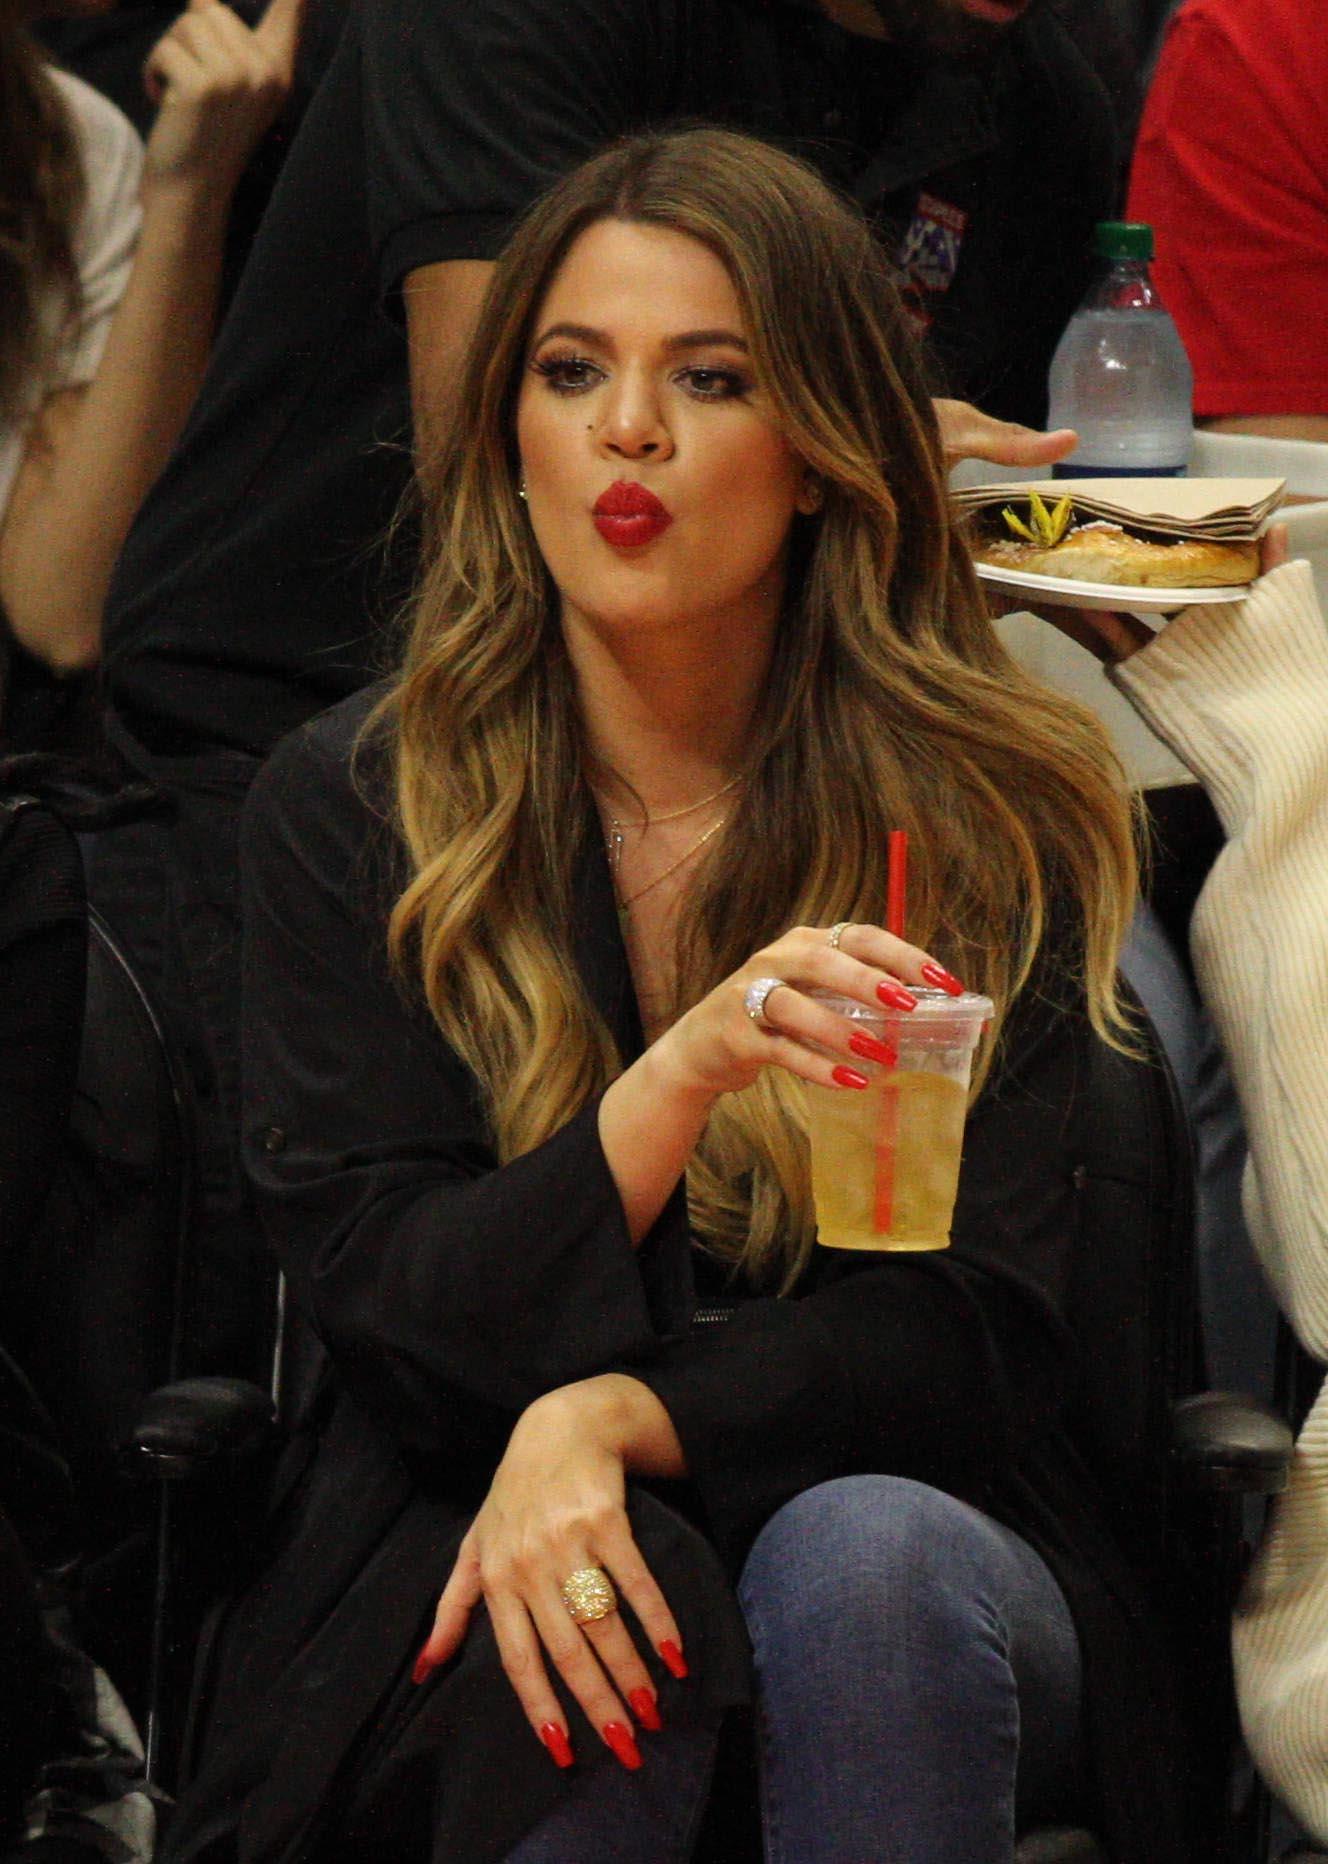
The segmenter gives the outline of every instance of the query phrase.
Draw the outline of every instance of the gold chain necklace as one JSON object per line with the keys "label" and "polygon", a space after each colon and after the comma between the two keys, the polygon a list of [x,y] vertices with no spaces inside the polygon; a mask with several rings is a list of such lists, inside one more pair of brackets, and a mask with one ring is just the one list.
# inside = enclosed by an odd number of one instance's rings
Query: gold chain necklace
{"label": "gold chain necklace", "polygon": [[[620,919],[625,919],[635,904],[660,885],[700,851],[727,821],[727,812],[720,815],[682,855],[632,894],[624,898],[620,892],[619,879],[624,841],[622,830],[624,826],[636,826],[622,823],[609,811],[610,831],[608,846],[609,861]],[[684,810],[681,814],[692,813]]]}
{"label": "gold chain necklace", "polygon": [[616,817],[605,793],[591,785],[592,791],[603,805],[616,832],[623,828],[648,828],[676,821],[698,812],[727,794],[745,780],[745,772],[740,772],[716,790],[695,803],[662,815],[632,819],[620,819]]}

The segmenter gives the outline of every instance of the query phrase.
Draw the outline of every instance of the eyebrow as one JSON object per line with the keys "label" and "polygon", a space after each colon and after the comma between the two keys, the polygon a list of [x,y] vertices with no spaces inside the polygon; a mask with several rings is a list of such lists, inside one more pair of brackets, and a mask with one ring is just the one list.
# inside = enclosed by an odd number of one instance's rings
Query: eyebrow
{"label": "eyebrow", "polygon": [[[747,353],[749,345],[741,335],[727,328],[717,327],[684,332],[666,339],[664,346],[666,352],[673,354],[702,347],[725,346]],[[569,322],[552,325],[537,337],[534,347],[559,337],[602,348],[612,348],[612,343],[607,333],[593,327]]]}

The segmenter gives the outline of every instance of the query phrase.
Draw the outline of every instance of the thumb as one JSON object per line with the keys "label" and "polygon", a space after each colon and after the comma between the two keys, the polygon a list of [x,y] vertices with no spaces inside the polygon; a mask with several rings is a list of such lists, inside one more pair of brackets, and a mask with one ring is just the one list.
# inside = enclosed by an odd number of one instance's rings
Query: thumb
{"label": "thumb", "polygon": [[279,62],[284,70],[292,73],[308,7],[308,0],[273,0],[254,29],[255,39]]}
{"label": "thumb", "polygon": [[1016,467],[1051,465],[1073,451],[1078,438],[1072,429],[1062,429],[1046,432],[988,415],[970,403],[941,398],[934,404],[946,457],[949,464],[968,457]]}

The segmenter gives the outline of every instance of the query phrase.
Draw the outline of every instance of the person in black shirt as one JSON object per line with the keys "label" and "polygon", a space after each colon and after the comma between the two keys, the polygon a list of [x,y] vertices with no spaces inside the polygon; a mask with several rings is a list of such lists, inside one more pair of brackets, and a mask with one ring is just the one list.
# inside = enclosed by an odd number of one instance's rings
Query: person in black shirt
{"label": "person in black shirt", "polygon": [[[481,316],[449,445],[429,486],[431,547],[400,678],[347,700],[287,739],[256,783],[245,825],[244,1159],[297,1312],[325,1349],[324,1373],[282,1485],[289,1502],[209,1657],[201,1765],[164,1848],[168,1864],[251,1858],[669,1861],[687,1858],[717,1721],[746,1694],[744,1612],[753,1642],[770,1858],[825,1864],[1009,1864],[1017,1820],[1092,1813],[1117,1864],[1183,1864],[1181,1736],[1166,1716],[1168,1658],[1132,1555],[1140,1496],[1113,1511],[1078,1421],[1076,1157],[1099,1108],[1085,1088],[1099,1043],[1121,1040],[1114,965],[1135,882],[1129,804],[1097,721],[1031,681],[1000,653],[946,498],[940,438],[900,302],[867,226],[805,167],[749,139],[710,129],[633,138],[571,174],[513,237]],[[894,1058],[817,993],[922,1013],[912,992],[959,993],[958,971],[996,1006],[986,1087],[972,1105],[950,1246],[836,1251],[817,1242],[806,1136],[807,1092],[842,1105]],[[912,833],[908,943],[879,926],[891,825]],[[693,1327],[696,1286],[728,1295],[729,1319]]]}
{"label": "person in black shirt", "polygon": [[[1040,422],[1049,352],[1085,283],[1090,225],[1110,207],[1116,166],[1110,103],[1059,19],[1013,0],[979,47],[937,52],[915,23],[968,14],[969,0],[882,8],[847,0],[362,0],[292,146],[187,431],[124,547],[106,612],[103,677],[110,733],[127,759],[171,797],[177,817],[105,838],[94,859],[90,889],[192,1032],[204,1136],[203,1201],[216,1238],[204,1241],[204,1309],[220,1319],[253,1278],[233,1154],[236,909],[234,839],[241,798],[257,764],[284,733],[361,685],[393,657],[392,619],[413,577],[417,537],[410,519],[395,523],[418,454],[425,470],[449,415],[455,372],[495,254],[519,215],[561,174],[614,136],[666,118],[715,118],[789,144],[862,202],[904,274],[916,326],[927,333],[938,384],[1003,418]],[[998,428],[965,446],[1050,459],[1058,443]]]}

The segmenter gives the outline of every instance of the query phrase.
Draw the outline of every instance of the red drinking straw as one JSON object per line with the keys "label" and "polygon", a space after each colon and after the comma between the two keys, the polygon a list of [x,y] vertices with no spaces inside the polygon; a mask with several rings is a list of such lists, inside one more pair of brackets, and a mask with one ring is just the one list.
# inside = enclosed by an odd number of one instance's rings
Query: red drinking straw
{"label": "red drinking straw", "polygon": [[[888,1079],[882,1086],[881,1110],[877,1138],[873,1228],[878,1235],[887,1234],[892,1226],[895,1196],[895,1160],[899,1134],[900,1098],[898,1085]],[[906,914],[908,834],[906,830],[892,830],[888,835],[886,929],[896,936],[903,938]]]}
{"label": "red drinking straw", "polygon": [[906,912],[908,833],[905,829],[889,831],[887,865],[887,900],[885,924],[887,931],[901,939],[904,935]]}

